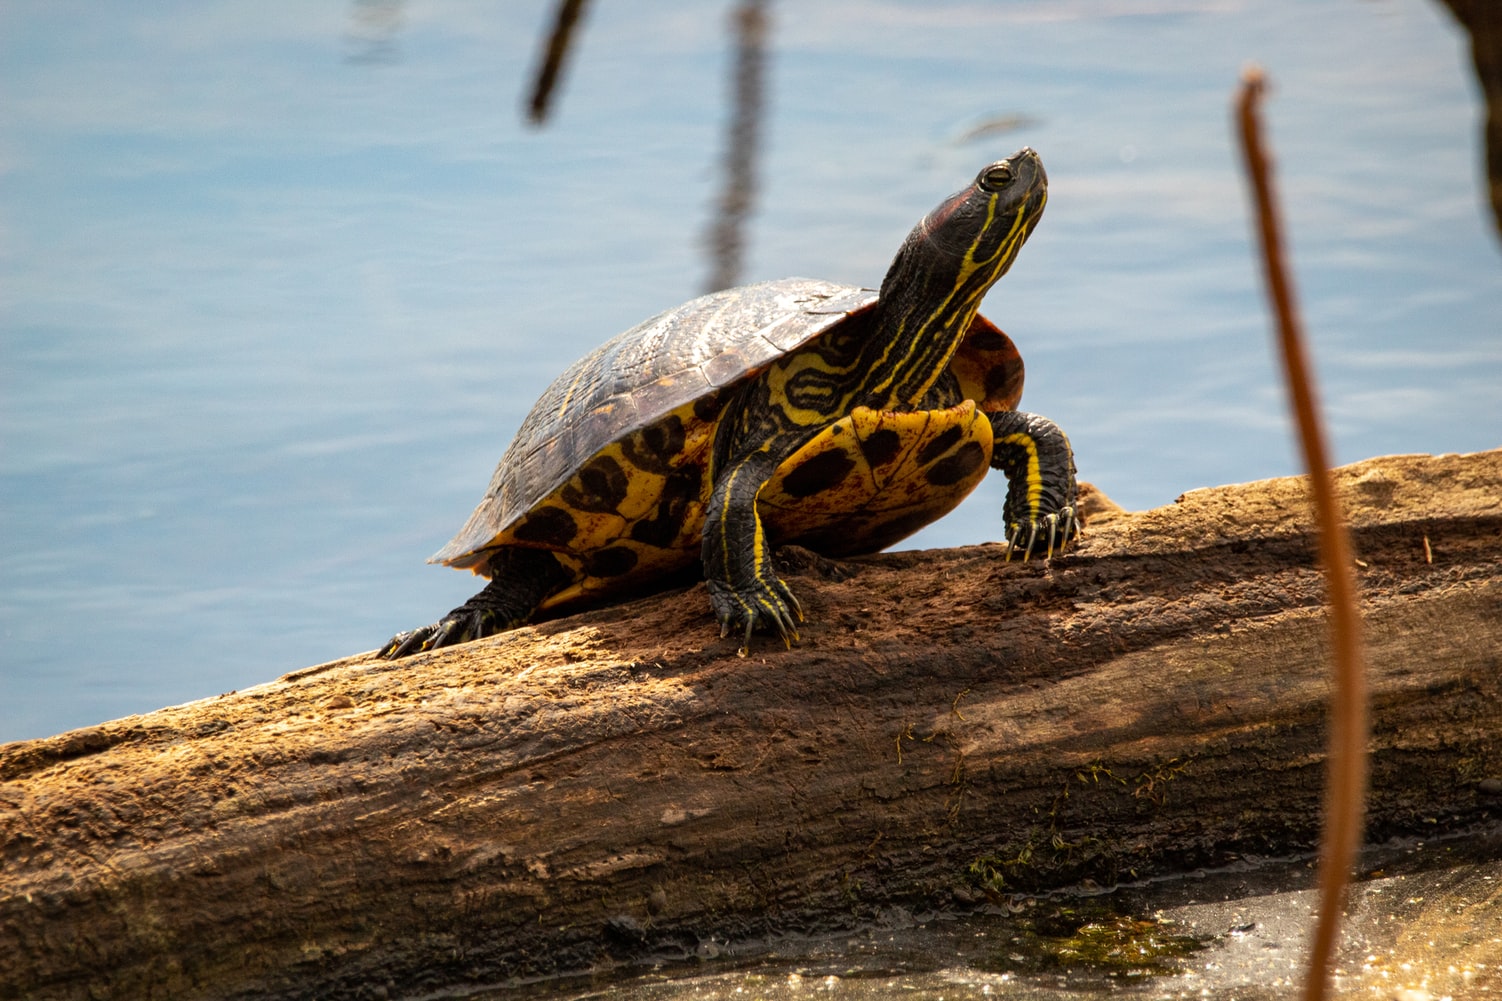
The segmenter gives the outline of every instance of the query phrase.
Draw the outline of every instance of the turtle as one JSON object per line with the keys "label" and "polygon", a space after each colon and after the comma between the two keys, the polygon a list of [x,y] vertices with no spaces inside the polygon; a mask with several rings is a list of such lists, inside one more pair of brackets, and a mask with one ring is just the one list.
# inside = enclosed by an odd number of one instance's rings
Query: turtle
{"label": "turtle", "polygon": [[1007,554],[1051,556],[1077,540],[1075,461],[1068,438],[1053,421],[1017,410],[1025,370],[1011,338],[977,312],[981,299],[1010,266],[1039,220],[1047,199],[1047,177],[1038,153],[1027,147],[980,170],[971,183],[929,212],[907,236],[878,290],[793,277],[710,293],[648,319],[573,364],[542,393],[501,459],[483,499],[453,539],[429,560],[489,578],[488,586],[436,623],[398,634],[378,652],[387,659],[447,646],[521,626],[538,616],[641,592],[647,584],[700,565],[721,637],[737,634],[743,656],[757,628],[773,631],[788,645],[797,640],[802,606],[772,566],[773,547],[796,544],[833,559],[884,549],[952,510],[993,467],[1010,480],[1002,514]]}

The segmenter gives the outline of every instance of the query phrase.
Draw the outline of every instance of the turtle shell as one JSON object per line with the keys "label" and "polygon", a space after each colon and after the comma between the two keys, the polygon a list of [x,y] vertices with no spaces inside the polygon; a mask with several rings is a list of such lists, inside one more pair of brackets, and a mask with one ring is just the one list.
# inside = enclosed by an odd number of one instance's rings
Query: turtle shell
{"label": "turtle shell", "polygon": [[[635,561],[641,552],[614,555],[600,551],[604,541],[622,533],[621,527],[579,525],[580,517],[620,522],[635,539],[662,550],[681,550],[696,539],[708,486],[704,470],[721,411],[741,382],[757,375],[778,358],[832,332],[850,332],[877,301],[878,291],[810,279],[790,278],[711,293],[664,312],[615,337],[569,367],[539,397],[497,467],[485,495],[460,532],[428,561],[484,573],[490,550],[515,543],[576,552],[587,562],[593,558]],[[1020,398],[1024,368],[1011,340],[978,315],[950,366],[964,394],[985,410],[1012,410]],[[681,493],[676,507],[662,497]]]}

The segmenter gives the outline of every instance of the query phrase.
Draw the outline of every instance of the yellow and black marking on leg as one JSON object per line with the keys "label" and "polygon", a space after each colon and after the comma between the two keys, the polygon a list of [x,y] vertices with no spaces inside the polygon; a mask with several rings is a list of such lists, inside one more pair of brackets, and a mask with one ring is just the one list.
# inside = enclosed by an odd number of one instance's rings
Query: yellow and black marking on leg
{"label": "yellow and black marking on leg", "polygon": [[[797,638],[797,622],[802,620],[802,609],[786,584],[778,578],[770,562],[770,544],[758,511],[758,498],[770,478],[790,456],[840,418],[848,402],[861,340],[852,331],[867,332],[861,323],[849,330],[815,342],[776,360],[762,376],[745,386],[734,411],[719,427],[714,453],[714,483],[703,522],[701,556],[712,605],[723,636],[743,628],[742,655],[757,626],[774,628],[788,645]],[[805,470],[810,477],[837,474],[814,461]]]}
{"label": "yellow and black marking on leg", "polygon": [[988,471],[992,447],[992,425],[969,400],[951,408],[901,413],[857,407],[850,416],[829,426],[782,463],[760,495],[758,506],[768,532],[778,544],[792,542],[834,557],[880,551],[948,513],[970,493]]}
{"label": "yellow and black marking on leg", "polygon": [[761,624],[775,629],[788,647],[798,638],[796,623],[804,618],[799,602],[772,567],[769,543],[757,511],[757,496],[777,465],[779,453],[770,447],[763,447],[733,460],[717,480],[706,514],[701,554],[712,606],[724,637],[743,627],[744,633],[738,653],[745,657],[753,631]]}
{"label": "yellow and black marking on leg", "polygon": [[1004,472],[1010,482],[1003,512],[1009,558],[1020,548],[1024,559],[1040,551],[1046,557],[1063,550],[1078,537],[1076,468],[1068,438],[1056,424],[1041,416],[1015,411],[989,413],[994,437],[992,465]]}

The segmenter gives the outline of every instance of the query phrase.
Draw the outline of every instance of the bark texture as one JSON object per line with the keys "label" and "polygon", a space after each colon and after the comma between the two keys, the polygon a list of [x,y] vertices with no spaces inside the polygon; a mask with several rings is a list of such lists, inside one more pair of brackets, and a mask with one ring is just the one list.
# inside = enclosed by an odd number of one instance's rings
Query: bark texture
{"label": "bark texture", "polygon": [[[464,983],[496,983],[656,954],[691,956],[724,943],[870,920],[888,906],[935,912],[1078,882],[1179,871],[1247,854],[1303,850],[1317,838],[1327,686],[1321,584],[1301,479],[1192,491],[1168,507],[1128,515],[1095,493],[1083,547],[1051,562],[1003,563],[999,545],[832,562],[792,549],[784,573],[809,614],[801,644],[790,651],[762,637],[743,660],[714,630],[702,584],[393,664],[364,655],[308,669],[250,690],[0,749],[0,998],[392,997]],[[1367,461],[1338,472],[1359,558],[1373,698],[1371,837],[1495,819],[1502,801],[1502,450],[1466,456],[1399,456]]]}

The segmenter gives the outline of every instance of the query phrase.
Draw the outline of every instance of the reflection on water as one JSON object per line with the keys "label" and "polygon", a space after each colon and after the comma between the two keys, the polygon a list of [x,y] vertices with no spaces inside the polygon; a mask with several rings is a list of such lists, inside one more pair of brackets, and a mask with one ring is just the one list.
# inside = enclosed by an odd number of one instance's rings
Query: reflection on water
{"label": "reflection on water", "polygon": [[534,124],[541,125],[547,120],[554,90],[575,36],[575,29],[585,9],[585,0],[558,0],[551,32],[547,35],[528,108],[528,118]]}
{"label": "reflection on water", "polygon": [[399,61],[398,36],[402,25],[404,0],[355,0],[347,36],[348,44],[347,61],[353,64],[389,64]]}
{"label": "reflection on water", "polygon": [[[696,960],[626,977],[621,970],[603,971],[598,983],[541,984],[463,995],[497,1001],[525,998],[672,1001],[701,998],[789,1001],[796,999],[1017,999],[1021,1001],[1082,1001],[1110,996],[1256,1001],[1293,997],[1301,985],[1315,897],[1312,863],[1263,862],[1095,896],[1021,902],[1012,911],[947,920],[919,917],[894,908],[884,926],[820,939],[777,943],[755,961],[738,958],[707,942]],[[1389,1001],[1433,1001],[1491,996],[1502,988],[1502,828],[1451,841],[1394,843],[1368,850],[1362,864],[1369,877],[1353,885],[1331,996]]]}
{"label": "reflection on water", "polygon": [[707,244],[713,267],[703,291],[712,292],[738,285],[742,270],[746,222],[752,208],[756,185],[756,168],[763,110],[764,49],[769,29],[769,17],[765,0],[743,0],[733,13],[732,21],[737,42],[733,80],[733,112],[730,121],[723,167],[724,179],[715,217],[709,230]]}
{"label": "reflection on water", "polygon": [[[4,179],[0,290],[0,740],[39,735],[241,687],[364,648],[474,590],[466,576],[423,564],[473,509],[505,444],[543,385],[605,338],[702,290],[706,225],[720,211],[732,3],[592,5],[547,129],[530,129],[518,113],[556,4],[421,6],[381,0],[293,7],[152,1],[127,5],[6,4],[0,40],[0,166]],[[1166,504],[1186,488],[1292,473],[1296,464],[1272,361],[1228,123],[1228,100],[1243,62],[1255,57],[1278,84],[1267,106],[1298,278],[1339,462],[1403,451],[1465,451],[1497,446],[1502,425],[1502,272],[1490,221],[1477,213],[1478,105],[1467,39],[1432,0],[1141,0],[976,4],[907,0],[830,0],[782,8],[768,34],[755,171],[755,211],[742,217],[738,281],[805,275],[855,284],[878,283],[901,239],[924,212],[994,158],[1027,143],[1042,152],[1052,181],[1048,216],[985,307],[1027,357],[1026,408],[1056,418],[1070,433],[1084,475],[1129,508]],[[997,538],[1004,485],[996,477],[911,546],[961,545]]]}

